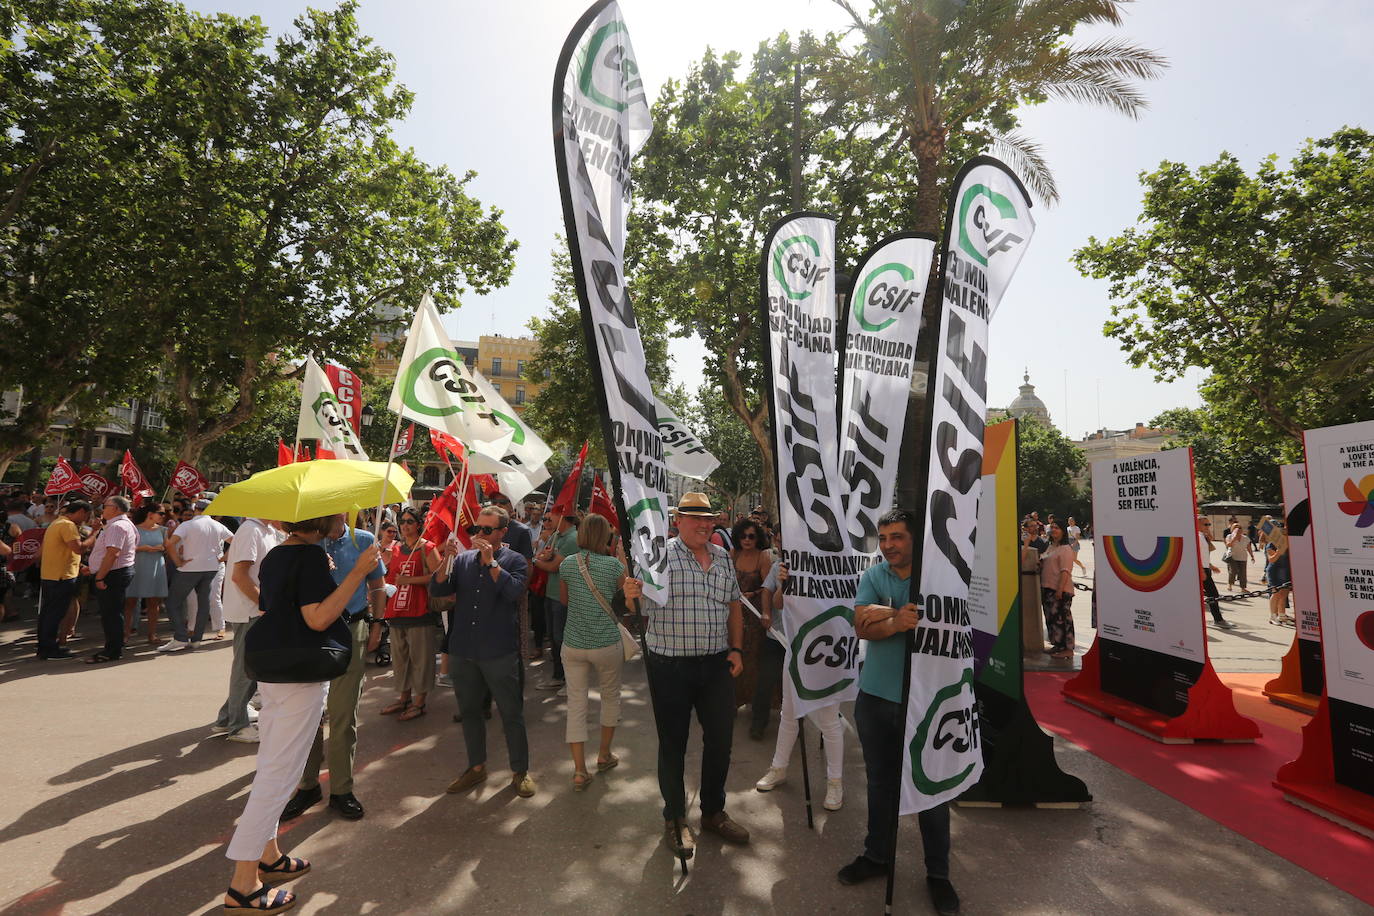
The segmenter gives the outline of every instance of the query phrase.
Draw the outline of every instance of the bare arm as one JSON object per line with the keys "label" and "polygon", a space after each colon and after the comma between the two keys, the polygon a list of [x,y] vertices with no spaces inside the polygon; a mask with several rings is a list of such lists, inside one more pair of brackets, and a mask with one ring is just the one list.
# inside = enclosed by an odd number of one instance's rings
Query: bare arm
{"label": "bare arm", "polygon": [[167,555],[171,560],[174,566],[179,568],[180,566],[184,565],[185,561],[181,554],[180,547],[180,539],[177,535],[173,534],[166,539],[165,548]]}
{"label": "bare arm", "polygon": [[248,560],[234,562],[230,578],[232,583],[256,606],[259,602],[260,594],[257,586],[253,583],[250,573],[253,561]]}
{"label": "bare arm", "polygon": [[301,612],[308,626],[317,631],[324,631],[343,613],[351,597],[378,561],[379,551],[374,543],[363,551],[344,579],[324,601],[303,606]]}
{"label": "bare arm", "polygon": [[882,640],[902,632],[915,629],[920,619],[920,608],[914,603],[908,603],[898,610],[882,605],[860,605],[855,608],[855,631],[860,638],[872,641]]}

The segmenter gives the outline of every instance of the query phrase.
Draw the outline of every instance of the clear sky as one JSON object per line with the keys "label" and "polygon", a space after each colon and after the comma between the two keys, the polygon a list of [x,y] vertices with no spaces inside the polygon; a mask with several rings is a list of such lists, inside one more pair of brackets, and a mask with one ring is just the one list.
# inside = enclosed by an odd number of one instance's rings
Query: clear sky
{"label": "clear sky", "polygon": [[[1109,31],[1163,53],[1172,63],[1164,78],[1144,85],[1151,107],[1135,122],[1115,113],[1068,103],[1050,103],[1023,111],[1023,128],[1041,144],[1058,180],[1062,201],[1055,207],[1036,206],[1037,233],[991,327],[989,404],[1000,407],[1014,398],[1025,366],[1057,425],[1076,438],[1101,425],[1123,429],[1173,406],[1198,406],[1198,372],[1172,384],[1156,383],[1151,372],[1129,368],[1116,343],[1100,333],[1109,308],[1104,284],[1079,276],[1068,258],[1091,235],[1105,238],[1132,224],[1140,210],[1139,174],[1167,159],[1197,166],[1229,150],[1249,168],[1273,152],[1285,162],[1306,138],[1326,135],[1346,123],[1369,127],[1374,110],[1368,39],[1374,32],[1374,3],[1369,0],[1140,0],[1129,8],[1126,27]],[[363,0],[361,27],[397,58],[399,80],[416,93],[415,105],[396,135],[428,161],[478,173],[471,190],[485,203],[505,210],[505,225],[520,244],[512,284],[486,297],[469,296],[449,327],[456,337],[474,338],[483,333],[524,334],[527,319],[544,312],[551,289],[550,250],[563,225],[552,152],[550,104],[552,73],[561,44],[586,3],[573,0]],[[620,0],[651,100],[664,80],[681,76],[707,46],[751,54],[760,41],[783,30],[821,32],[844,25],[843,13],[827,0],[698,0],[686,5],[654,0]],[[192,8],[258,15],[277,34],[307,5],[293,0],[193,0]],[[694,389],[700,345],[687,341],[673,347],[675,376]]]}

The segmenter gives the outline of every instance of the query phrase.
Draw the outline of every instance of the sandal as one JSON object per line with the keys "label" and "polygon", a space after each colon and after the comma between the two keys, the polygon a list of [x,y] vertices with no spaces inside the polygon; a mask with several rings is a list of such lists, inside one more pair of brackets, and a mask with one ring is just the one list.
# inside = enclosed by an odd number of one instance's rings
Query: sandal
{"label": "sandal", "polygon": [[598,758],[596,766],[598,772],[604,772],[614,768],[621,762],[615,754],[610,754],[607,759],[603,760]]}
{"label": "sandal", "polygon": [[267,887],[297,878],[309,872],[311,868],[310,861],[300,858],[293,858],[283,854],[279,859],[269,865],[259,862],[258,872],[259,878]]}
{"label": "sandal", "polygon": [[580,792],[585,790],[595,778],[588,772],[583,771],[581,772],[575,772],[573,779],[573,786],[574,790]]}
{"label": "sandal", "polygon": [[398,718],[399,721],[410,721],[424,715],[426,710],[425,704],[415,705],[412,704],[407,707]]}
{"label": "sandal", "polygon": [[409,699],[407,698],[395,702],[379,710],[381,715],[389,715],[405,711],[410,705]]}
{"label": "sandal", "polygon": [[1050,653],[1050,657],[1054,659],[1070,659],[1074,658],[1074,650],[1066,648]]}
{"label": "sandal", "polygon": [[[228,903],[223,904],[224,910],[250,910],[260,912],[283,912],[294,907],[296,900],[295,895],[288,891],[274,891],[272,887],[264,884],[256,892],[249,894],[242,894],[231,888],[226,889],[227,895],[234,901],[232,905]],[[268,896],[272,894],[272,902],[268,902]]]}
{"label": "sandal", "polygon": [[90,665],[101,664],[117,660],[117,658],[106,654],[102,652],[99,652],[86,659],[85,664]]}

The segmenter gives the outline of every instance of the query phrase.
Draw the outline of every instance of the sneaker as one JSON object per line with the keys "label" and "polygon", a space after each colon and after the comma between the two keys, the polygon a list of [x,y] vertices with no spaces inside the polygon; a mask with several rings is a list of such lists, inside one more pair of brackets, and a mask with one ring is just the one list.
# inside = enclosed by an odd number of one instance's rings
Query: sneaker
{"label": "sneaker", "polygon": [[556,678],[536,685],[536,690],[555,691],[565,686],[565,682]]}
{"label": "sneaker", "polygon": [[160,653],[171,653],[186,650],[190,648],[189,642],[172,639],[160,646],[156,651]]}
{"label": "sneaker", "polygon": [[439,674],[436,679],[437,686],[451,688],[453,684],[450,674]]}
{"label": "sneaker", "polygon": [[702,817],[702,828],[707,831],[715,833],[728,842],[739,845],[749,844],[750,838],[749,831],[731,819],[723,810],[711,815]]}
{"label": "sneaker", "polygon": [[254,694],[248,705],[254,710],[260,711],[262,709],[263,701],[260,692]]}
{"label": "sneaker", "polygon": [[770,767],[763,777],[757,781],[755,787],[758,792],[769,792],[786,782],[787,778],[787,772],[785,768]]}
{"label": "sneaker", "polygon": [[510,784],[518,796],[524,798],[531,798],[536,792],[536,786],[535,782],[527,772],[514,773]]}
{"label": "sneaker", "polygon": [[1230,621],[1222,620],[1216,622],[1215,625],[1220,628],[1226,630],[1234,629],[1236,625]]}
{"label": "sneaker", "polygon": [[234,729],[230,726],[215,724],[210,727],[210,734],[213,736],[230,734]]}
{"label": "sneaker", "polygon": [[941,916],[956,916],[960,911],[960,900],[950,881],[945,878],[937,878],[928,876],[926,880],[930,900],[936,911]]}
{"label": "sneaker", "polygon": [[827,788],[823,807],[827,810],[832,811],[836,811],[841,809],[843,802],[843,783],[842,779],[827,779]]}
{"label": "sneaker", "polygon": [[557,692],[555,696],[565,698],[569,695],[568,694],[566,686],[561,686]]}
{"label": "sneaker", "polygon": [[694,856],[695,848],[695,838],[689,826],[684,819],[665,819],[665,841],[675,857],[689,859]]}
{"label": "sneaker", "polygon": [[870,859],[864,855],[860,855],[851,863],[841,868],[838,873],[838,879],[840,883],[849,886],[855,885],[875,877],[885,877],[888,872],[888,866]]}
{"label": "sneaker", "polygon": [[468,791],[486,781],[488,775],[486,769],[469,768],[457,779],[450,784],[446,790],[447,794],[457,794]]}
{"label": "sneaker", "polygon": [[226,740],[233,742],[244,743],[259,743],[260,737],[258,726],[251,724],[229,735]]}

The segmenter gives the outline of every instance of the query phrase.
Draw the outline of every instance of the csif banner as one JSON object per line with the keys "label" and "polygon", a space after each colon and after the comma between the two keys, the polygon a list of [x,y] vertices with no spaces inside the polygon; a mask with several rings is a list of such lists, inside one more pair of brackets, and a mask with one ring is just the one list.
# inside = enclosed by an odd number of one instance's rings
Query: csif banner
{"label": "csif banner", "polygon": [[486,400],[491,414],[503,425],[510,429],[512,436],[503,446],[499,443],[473,442],[473,450],[501,462],[508,470],[496,475],[502,493],[516,503],[550,477],[544,463],[552,454],[552,450],[478,370],[474,369],[471,377]]}
{"label": "csif banner", "polygon": [[989,324],[1035,230],[1024,185],[1004,163],[990,157],[978,156],[966,163],[952,184],[942,255],[941,302],[928,390],[926,500],[918,562],[922,621],[913,635],[900,813],[916,813],[950,800],[978,781],[983,764],[975,695],[973,637],[968,605],[982,479]]}
{"label": "csif banner", "polygon": [[643,82],[619,6],[612,0],[601,0],[586,11],[572,29],[562,49],[554,75],[552,98],[553,141],[567,237],[599,406],[613,488],[622,501],[627,548],[647,598],[660,604],[667,600],[668,473],[658,422],[657,400],[649,382],[643,345],[627,286],[623,264],[626,223],[631,203],[631,159],[650,136],[652,125]]}
{"label": "csif banner", "polygon": [[364,461],[368,459],[334,392],[328,377],[312,356],[308,356],[304,368],[301,405],[296,434],[298,440],[317,439],[317,455],[323,450],[329,452],[333,458]]}
{"label": "csif banner", "polygon": [[862,557],[875,558],[878,546],[877,519],[893,504],[897,473],[897,456],[903,436],[909,392],[925,294],[936,244],[932,237],[917,233],[905,233],[885,238],[863,255],[856,270],[844,322],[844,359],[840,376],[839,407],[839,475],[843,482],[844,533],[851,549]]}
{"label": "csif banner", "polygon": [[674,412],[672,407],[655,394],[658,428],[662,439],[666,463],[669,471],[697,480],[705,480],[720,464],[700,440]]}
{"label": "csif banner", "polygon": [[784,590],[782,619],[787,651],[785,689],[794,691],[798,716],[852,698],[857,693],[858,641],[853,628],[853,604],[860,561],[845,537],[839,472],[835,374],[839,344],[836,294],[835,219],[821,213],[797,212],[778,220],[765,239],[761,263],[762,319],[783,543],[789,574]]}

